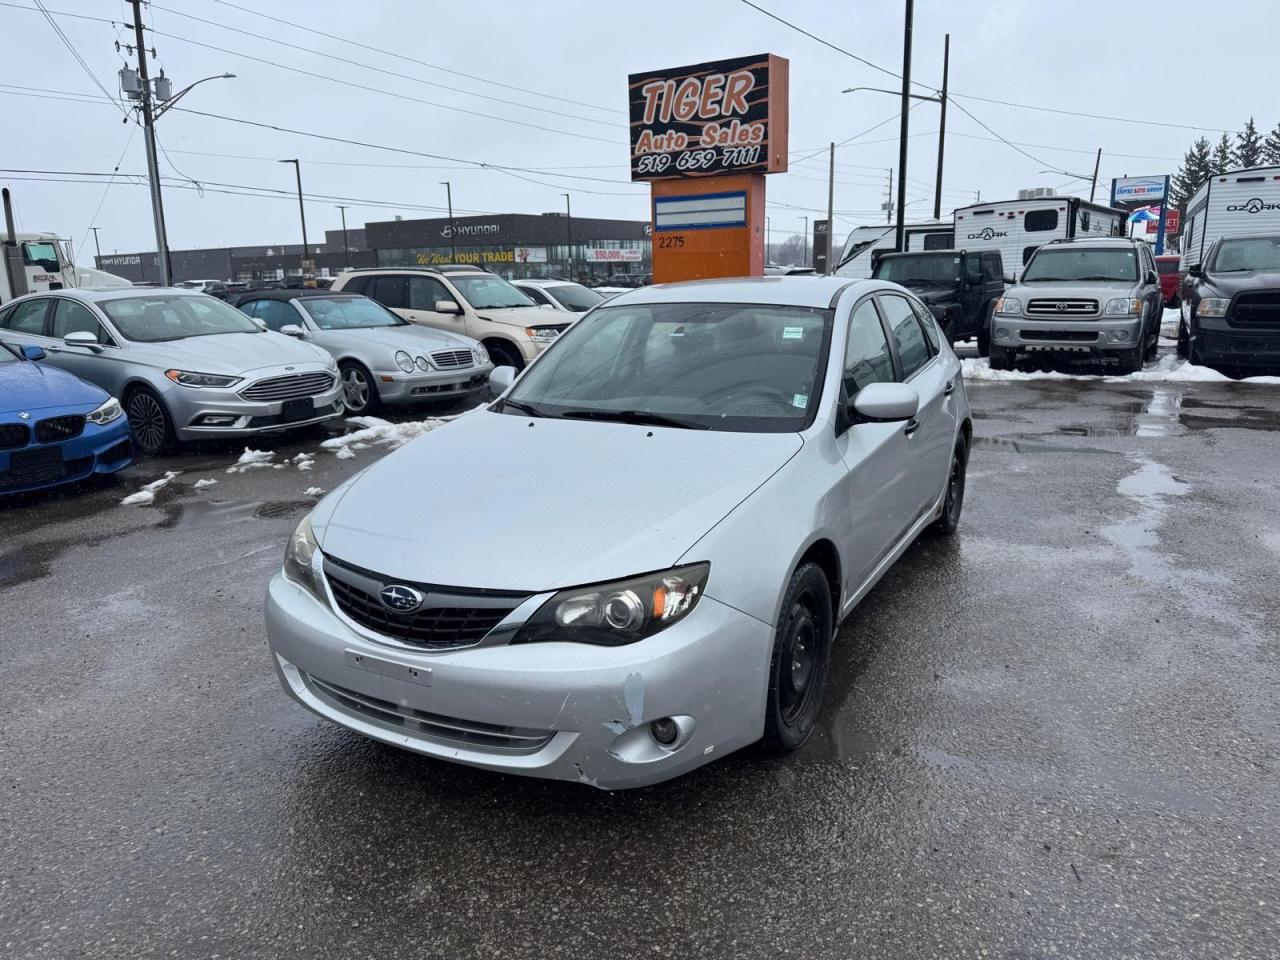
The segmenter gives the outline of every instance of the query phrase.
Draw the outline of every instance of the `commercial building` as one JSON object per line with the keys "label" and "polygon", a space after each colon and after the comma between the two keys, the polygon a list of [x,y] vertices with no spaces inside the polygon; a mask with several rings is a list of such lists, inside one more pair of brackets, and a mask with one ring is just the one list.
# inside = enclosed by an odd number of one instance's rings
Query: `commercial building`
{"label": "commercial building", "polygon": [[[308,245],[306,272],[322,276],[337,274],[347,267],[429,265],[452,263],[476,264],[508,278],[563,277],[577,279],[601,279],[620,273],[647,275],[652,269],[649,221],[569,217],[559,212],[539,215],[513,214],[372,222],[345,232],[328,229],[324,243]],[[303,273],[304,252],[300,243],[271,246],[217,248],[169,251],[174,282],[192,279],[249,281],[283,279]],[[159,282],[159,259],[155,251],[97,256],[96,267],[136,282]]]}

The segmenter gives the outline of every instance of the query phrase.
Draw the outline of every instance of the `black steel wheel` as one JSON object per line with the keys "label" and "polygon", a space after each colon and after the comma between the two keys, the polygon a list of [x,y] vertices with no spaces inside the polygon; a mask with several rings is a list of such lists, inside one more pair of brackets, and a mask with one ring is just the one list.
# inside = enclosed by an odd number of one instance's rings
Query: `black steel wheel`
{"label": "black steel wheel", "polygon": [[506,366],[513,367],[518,371],[523,369],[525,362],[518,349],[508,343],[497,341],[485,343],[494,366]]}
{"label": "black steel wheel", "polygon": [[957,439],[950,467],[942,514],[932,527],[934,533],[941,535],[953,535],[958,527],[963,506],[967,465],[967,443],[962,433]]}
{"label": "black steel wheel", "polygon": [[990,346],[988,359],[989,365],[992,370],[1013,370],[1015,357],[1013,351],[1002,347]]}
{"label": "black steel wheel", "polygon": [[172,449],[176,440],[171,419],[162,400],[149,388],[139,387],[129,394],[126,404],[126,412],[130,425],[134,445],[144,454],[153,456],[165,453]]}
{"label": "black steel wheel", "polygon": [[1189,336],[1184,322],[1180,320],[1178,328],[1176,352],[1178,357],[1185,359],[1189,354]]}
{"label": "black steel wheel", "polygon": [[342,380],[344,403],[348,414],[361,415],[369,413],[376,409],[379,404],[377,388],[372,376],[362,365],[351,361],[340,363],[340,375]]}
{"label": "black steel wheel", "polygon": [[834,629],[831,589],[825,573],[815,564],[806,562],[792,575],[781,609],[771,660],[764,738],[764,746],[772,752],[783,753],[799,749],[811,735],[820,711],[829,670],[831,645]]}

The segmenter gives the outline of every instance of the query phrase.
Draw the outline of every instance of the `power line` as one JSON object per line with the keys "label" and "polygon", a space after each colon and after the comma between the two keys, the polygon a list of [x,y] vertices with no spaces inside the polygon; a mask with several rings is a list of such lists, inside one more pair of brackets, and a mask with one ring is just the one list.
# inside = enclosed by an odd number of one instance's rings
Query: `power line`
{"label": "power line", "polygon": [[900,74],[894,73],[890,70],[840,47],[782,18],[749,0],[740,0],[746,5],[821,44],[865,65],[892,77],[901,78]]}
{"label": "power line", "polygon": [[98,79],[88,64],[65,33],[58,25],[49,11],[40,0],[32,0],[36,8],[43,16],[63,44],[82,69],[107,100],[123,113],[127,119],[129,111],[122,105],[115,98]]}
{"label": "power line", "polygon": [[[130,131],[124,147],[113,169],[112,174],[105,187],[97,205],[87,223],[91,225],[95,224],[98,216],[110,190],[116,181],[120,165],[122,164],[139,126],[135,123],[130,125]],[[86,244],[90,228],[87,227],[82,237],[81,247]]]}

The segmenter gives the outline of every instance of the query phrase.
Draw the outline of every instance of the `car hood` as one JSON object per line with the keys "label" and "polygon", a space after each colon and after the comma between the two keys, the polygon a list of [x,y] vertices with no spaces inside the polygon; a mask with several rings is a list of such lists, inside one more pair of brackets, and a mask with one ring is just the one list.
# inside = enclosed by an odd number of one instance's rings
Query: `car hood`
{"label": "car hood", "polygon": [[311,519],[323,552],[349,563],[395,578],[437,585],[539,592],[665,569],[798,452],[804,443],[795,433],[747,434],[515,416],[478,409],[416,440],[371,466],[347,487],[320,503]]}
{"label": "car hood", "polygon": [[539,306],[495,309],[476,309],[477,316],[493,321],[523,328],[529,326],[556,324],[566,322],[557,316],[557,311],[549,310]]}
{"label": "car hood", "polygon": [[1132,298],[1138,296],[1138,288],[1135,281],[1050,281],[1041,282],[1021,283],[1006,291],[1005,297],[1021,299],[1024,303],[1031,299],[1098,299],[1100,308],[1111,298]]}
{"label": "car hood", "polygon": [[331,361],[330,354],[316,346],[275,332],[249,333],[245,332],[203,336],[153,343],[132,343],[129,348],[130,358],[151,361],[158,365],[205,373],[241,375],[265,368],[296,364],[312,367],[317,363],[327,367]]}
{"label": "car hood", "polygon": [[91,411],[107,399],[108,395],[105,391],[67,372],[40,362],[0,362],[0,417],[18,410],[29,411],[55,407],[84,406]]}
{"label": "car hood", "polygon": [[412,354],[428,353],[432,351],[450,349],[469,349],[475,346],[475,340],[448,332],[414,324],[402,326],[321,331],[317,335],[317,341],[329,345],[341,344],[368,349],[384,349],[390,352],[404,350]]}
{"label": "car hood", "polygon": [[1201,296],[1208,295],[1206,287],[1210,287],[1229,298],[1237,293],[1280,288],[1280,271],[1260,271],[1208,274],[1201,289]]}

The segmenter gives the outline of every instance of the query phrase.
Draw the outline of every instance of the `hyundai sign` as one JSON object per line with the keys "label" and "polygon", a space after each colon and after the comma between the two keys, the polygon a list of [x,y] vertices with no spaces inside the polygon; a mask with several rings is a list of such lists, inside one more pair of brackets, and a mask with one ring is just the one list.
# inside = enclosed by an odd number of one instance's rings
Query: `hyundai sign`
{"label": "hyundai sign", "polygon": [[1152,203],[1164,199],[1167,180],[1166,176],[1148,176],[1146,177],[1126,177],[1113,179],[1112,200],[1114,204]]}

